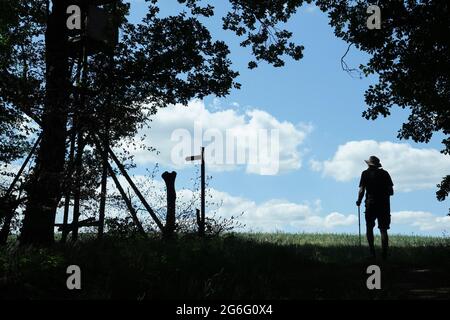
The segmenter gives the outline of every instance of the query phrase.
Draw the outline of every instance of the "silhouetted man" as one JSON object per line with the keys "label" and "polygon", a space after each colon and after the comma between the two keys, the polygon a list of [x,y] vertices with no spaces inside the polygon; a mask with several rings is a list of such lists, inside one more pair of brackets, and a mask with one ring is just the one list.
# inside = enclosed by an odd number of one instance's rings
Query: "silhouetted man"
{"label": "silhouetted man", "polygon": [[387,231],[390,227],[391,218],[390,211],[390,198],[393,194],[393,183],[389,174],[389,173],[381,168],[382,166],[379,159],[372,155],[369,159],[364,161],[368,164],[368,169],[362,172],[359,187],[358,199],[356,203],[358,207],[360,206],[365,194],[366,195],[365,200],[365,216],[367,232],[366,233],[371,255],[375,258],[374,236],[373,229],[375,226],[375,220],[378,220],[378,228],[380,229],[382,244],[382,255],[383,259],[387,259],[388,241],[388,235]]}

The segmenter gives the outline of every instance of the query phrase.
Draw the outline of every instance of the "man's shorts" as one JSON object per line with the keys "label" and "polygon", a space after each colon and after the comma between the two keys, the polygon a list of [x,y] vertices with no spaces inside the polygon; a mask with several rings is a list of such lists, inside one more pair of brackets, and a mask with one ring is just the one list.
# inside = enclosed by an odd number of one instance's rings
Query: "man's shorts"
{"label": "man's shorts", "polygon": [[378,222],[378,228],[381,230],[386,230],[390,229],[391,218],[390,211],[390,207],[389,202],[378,203],[372,203],[370,204],[366,203],[366,209],[365,213],[366,225],[369,229],[375,227],[375,220],[379,221]]}

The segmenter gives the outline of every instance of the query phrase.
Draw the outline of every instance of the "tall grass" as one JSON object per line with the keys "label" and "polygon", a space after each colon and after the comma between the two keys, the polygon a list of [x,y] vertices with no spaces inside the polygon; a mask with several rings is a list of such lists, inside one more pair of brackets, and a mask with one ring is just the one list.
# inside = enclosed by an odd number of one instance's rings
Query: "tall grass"
{"label": "tall grass", "polygon": [[[359,248],[357,236],[341,234],[229,234],[219,238],[201,239],[187,235],[171,241],[164,241],[155,236],[147,240],[136,238],[122,239],[108,236],[101,242],[85,236],[79,242],[65,246],[57,245],[47,249],[11,245],[0,249],[0,298],[59,299],[108,299],[112,298],[141,299],[344,299],[352,298],[363,299],[410,297],[410,293],[404,287],[450,287],[450,280],[447,271],[450,267],[450,247],[448,238],[391,236],[392,250],[388,263],[366,260],[366,247]],[[365,286],[367,265],[376,263],[382,265],[384,290],[376,293],[369,292]],[[66,268],[71,264],[79,265],[82,271],[82,291],[69,291],[66,287]],[[416,270],[430,270],[420,279],[409,275]]]}

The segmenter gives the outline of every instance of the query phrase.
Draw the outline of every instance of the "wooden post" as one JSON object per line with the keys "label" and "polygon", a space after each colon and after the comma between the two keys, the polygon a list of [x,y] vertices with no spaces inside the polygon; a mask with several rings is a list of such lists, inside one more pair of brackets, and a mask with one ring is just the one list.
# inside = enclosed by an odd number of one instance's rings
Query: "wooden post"
{"label": "wooden post", "polygon": [[[163,225],[141,193],[132,180],[125,169],[125,168],[115,155],[109,146],[107,146],[107,150],[109,154],[113,160],[116,164],[122,174],[130,185],[137,196],[151,216],[157,225],[161,232],[164,232],[164,227]],[[100,144],[99,140],[95,134],[91,134],[90,136],[98,149],[103,150]],[[114,175],[114,179],[115,174],[112,169],[108,162],[109,169]]]}
{"label": "wooden post", "polygon": [[200,231],[202,229],[201,225],[202,227],[202,221],[200,211],[197,207],[195,210],[196,210],[196,218],[197,224],[199,228],[199,233],[201,236]]}
{"label": "wooden post", "polygon": [[19,170],[10,186],[7,191],[5,196],[7,197],[10,196],[14,189],[14,187],[18,180],[22,174],[35,151],[40,142],[41,142],[42,134],[40,134],[27,157]]}
{"label": "wooden post", "polygon": [[176,198],[175,181],[177,173],[175,172],[165,172],[161,175],[166,185],[167,200],[167,204],[166,223],[164,230],[164,237],[168,238],[172,237],[175,230],[176,214]]}
{"label": "wooden post", "polygon": [[[80,214],[81,180],[82,160],[85,144],[82,131],[83,121],[82,117],[77,117],[75,126],[78,132],[77,145],[77,153],[75,161],[76,174],[75,179],[74,207],[73,212],[73,219],[72,224],[75,226],[72,230],[72,240],[76,241],[78,237],[78,223]],[[83,113],[86,108],[86,95],[88,71],[87,37],[86,31],[87,16],[87,12],[82,12],[82,20],[84,22],[82,41],[82,63],[81,84],[82,92],[80,96],[80,106]]]}
{"label": "wooden post", "polygon": [[134,208],[130,200],[127,196],[125,192],[117,178],[111,166],[107,163],[110,174],[116,186],[119,191],[129,210],[134,222],[138,228],[138,229],[142,236],[146,237],[147,239],[147,235],[144,229],[137,216],[136,210]]}
{"label": "wooden post", "polygon": [[[100,202],[99,215],[98,238],[101,239],[103,235],[104,231],[105,210],[106,206],[107,181],[108,171],[108,155],[106,151],[105,152],[106,148],[105,149],[101,151],[102,159],[102,173]],[[109,145],[106,137],[105,140],[105,145]]]}
{"label": "wooden post", "polygon": [[8,197],[2,197],[0,205],[0,210],[2,210],[4,214],[4,219],[3,226],[0,232],[0,244],[2,245],[7,243],[7,240],[9,235],[10,229],[10,225],[15,212],[17,206],[13,203],[16,200],[12,197],[10,196]]}
{"label": "wooden post", "polygon": [[143,204],[146,209],[149,213],[161,231],[164,232],[164,227],[163,225],[141,193],[132,180],[125,169],[122,163],[119,161],[109,146],[108,148],[109,154],[113,160],[116,164],[120,171],[132,188],[135,193]]}
{"label": "wooden post", "polygon": [[77,148],[77,152],[75,160],[75,166],[76,170],[75,179],[74,204],[72,224],[75,226],[72,231],[72,241],[76,241],[78,238],[78,227],[77,227],[80,215],[81,189],[81,179],[82,163],[83,159],[82,158],[85,146],[85,142],[82,133],[78,134]]}
{"label": "wooden post", "polygon": [[14,215],[17,206],[12,204],[11,201],[15,200],[11,196],[14,190],[16,184],[26,167],[40,142],[42,137],[42,133],[36,141],[30,152],[13,180],[4,197],[3,196],[4,202],[4,207],[0,208],[0,209],[5,211],[4,217],[5,217],[2,228],[0,232],[0,244],[5,244],[8,238],[10,230],[10,225]]}
{"label": "wooden post", "polygon": [[[108,167],[108,154],[107,150],[109,147],[109,141],[110,119],[109,108],[111,104],[111,90],[110,88],[105,110],[104,108],[105,118],[105,130],[103,140],[104,149],[101,151],[102,159],[102,169],[101,192],[99,214],[98,237],[100,239],[102,238],[104,231],[105,210],[106,206],[107,187]],[[114,52],[112,49],[109,53],[109,77],[114,84]],[[113,11],[114,19],[117,19],[116,15],[117,13],[117,1],[113,0]]]}
{"label": "wooden post", "polygon": [[187,157],[185,161],[190,161],[201,160],[201,205],[200,214],[197,209],[196,213],[198,226],[199,226],[199,235],[204,237],[205,233],[205,224],[206,226],[205,219],[205,189],[206,181],[205,170],[204,147],[202,147],[201,150],[201,155],[191,156]]}
{"label": "wooden post", "polygon": [[205,175],[205,165],[204,152],[205,148],[203,146],[201,149],[201,221],[202,221],[200,230],[199,231],[200,235],[203,236],[205,235],[205,183],[206,178]]}

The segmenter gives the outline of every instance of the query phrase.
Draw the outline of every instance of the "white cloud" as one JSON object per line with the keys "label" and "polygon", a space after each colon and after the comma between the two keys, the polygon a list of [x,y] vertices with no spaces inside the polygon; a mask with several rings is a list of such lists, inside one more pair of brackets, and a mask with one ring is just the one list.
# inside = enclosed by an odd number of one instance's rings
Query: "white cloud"
{"label": "white cloud", "polygon": [[332,177],[338,181],[349,181],[360,176],[361,171],[367,167],[363,160],[372,155],[379,157],[384,168],[390,173],[394,183],[396,191],[401,191],[405,192],[424,189],[433,188],[439,183],[442,177],[450,172],[450,157],[442,154],[437,150],[429,148],[425,149],[421,149],[415,148],[405,143],[381,142],[370,140],[365,140],[361,141],[351,141],[339,146],[332,159],[320,162],[315,160],[310,161],[311,170],[322,172],[324,176]]}
{"label": "white cloud", "polygon": [[[265,232],[283,231],[286,232],[322,232],[326,233],[333,232],[348,232],[357,233],[358,218],[356,214],[345,214],[338,212],[323,213],[320,200],[312,202],[297,203],[279,199],[274,199],[259,203],[245,198],[233,196],[227,193],[212,189],[211,192],[215,201],[220,201],[224,204],[217,210],[218,215],[224,217],[237,216],[244,211],[244,215],[238,220],[247,225],[245,230]],[[435,215],[429,212],[417,211],[398,211],[392,213],[392,226],[394,231],[399,230],[410,233],[415,231],[418,232],[428,233],[432,232],[437,233],[450,231],[450,216],[441,216]],[[365,225],[363,212],[361,218],[361,225],[363,230]]]}
{"label": "white cloud", "polygon": [[228,217],[233,216],[237,216],[243,212],[245,214],[238,220],[246,225],[246,230],[266,232],[284,231],[287,232],[326,232],[335,231],[340,227],[347,227],[355,224],[357,220],[357,216],[353,215],[345,215],[335,212],[325,215],[321,213],[320,200],[313,202],[297,203],[279,199],[274,199],[263,202],[259,204],[251,200],[233,196],[223,192],[212,190],[214,194],[215,199],[220,199],[223,204],[217,212],[219,216]]}
{"label": "white cloud", "polygon": [[[313,203],[308,202],[302,203],[296,203],[284,200],[275,199],[259,203],[244,198],[232,196],[226,193],[212,190],[215,199],[219,199],[223,202],[223,206],[217,211],[220,216],[228,217],[232,215],[236,216],[243,212],[245,213],[239,220],[246,225],[246,230],[265,232],[283,231],[286,232],[322,232],[326,233],[335,232],[348,232],[357,233],[358,218],[356,214],[344,214],[339,212],[323,213],[319,199]],[[400,229],[403,232],[441,233],[450,231],[450,216],[441,216],[435,215],[429,212],[417,211],[398,211],[392,213],[392,227],[396,234]],[[362,231],[365,227],[364,216],[362,213],[361,218]]]}
{"label": "white cloud", "polygon": [[421,231],[450,231],[450,216],[436,216],[429,212],[419,211],[400,211],[398,212],[393,212],[391,216],[393,224],[398,224],[411,227],[416,228]]}
{"label": "white cloud", "polygon": [[[261,161],[253,162],[249,161],[252,150],[252,143],[247,145],[245,140],[236,142],[236,152],[241,148],[244,152],[245,161],[228,163],[228,144],[226,140],[227,133],[240,137],[249,137],[263,131],[267,133],[268,143],[258,144],[258,160],[262,160],[261,155],[270,154],[270,161],[274,160],[272,156],[276,154],[277,169],[282,172],[300,169],[302,162],[300,146],[312,129],[312,125],[296,124],[285,121],[280,121],[270,114],[264,111],[256,109],[249,110],[242,113],[236,110],[236,103],[229,109],[217,108],[219,101],[213,102],[213,110],[208,110],[202,101],[195,100],[190,102],[188,106],[175,105],[159,110],[152,120],[151,128],[142,130],[136,138],[136,141],[143,140],[146,145],[154,147],[159,153],[152,152],[140,149],[134,150],[131,143],[128,148],[131,153],[135,155],[135,159],[138,164],[145,164],[158,163],[175,168],[182,168],[188,165],[184,161],[174,162],[174,153],[177,157],[180,153],[175,152],[181,137],[177,134],[182,133],[190,137],[189,141],[192,146],[191,154],[198,154],[202,141],[206,148],[206,154],[213,158],[212,145],[216,144],[224,156],[217,157],[225,161],[219,162],[206,161],[210,171],[216,171],[237,170],[242,164],[248,173],[263,174],[272,174],[263,172],[263,165]],[[275,132],[279,138],[279,143],[274,150],[271,144],[272,138],[276,137]],[[222,145],[216,143],[216,136],[222,137]],[[178,159],[184,159],[184,155]],[[277,148],[279,152],[275,152]]]}

